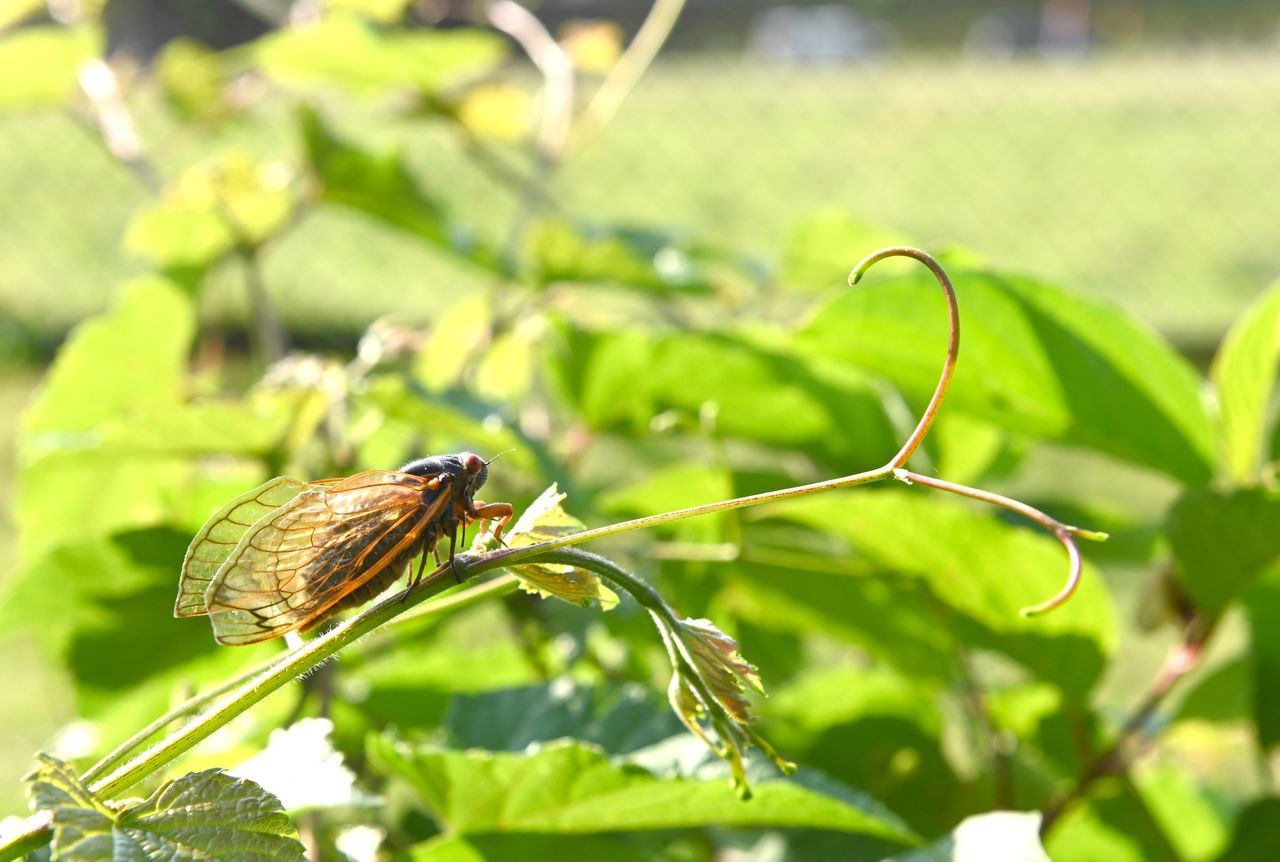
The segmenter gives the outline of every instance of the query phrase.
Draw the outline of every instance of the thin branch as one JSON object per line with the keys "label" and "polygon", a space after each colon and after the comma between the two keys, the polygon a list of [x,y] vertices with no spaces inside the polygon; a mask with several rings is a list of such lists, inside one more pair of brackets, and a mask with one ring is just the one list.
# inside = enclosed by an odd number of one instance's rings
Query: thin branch
{"label": "thin branch", "polygon": [[537,68],[544,79],[542,114],[538,135],[538,151],[540,159],[551,164],[558,162],[564,151],[572,121],[575,84],[572,62],[535,15],[513,0],[492,0],[484,5],[484,13],[492,25],[517,41]]}
{"label": "thin branch", "polygon": [[262,272],[260,247],[256,245],[246,245],[240,242],[237,253],[242,265],[254,326],[255,340],[263,362],[269,365],[282,359],[288,351],[288,338],[267,292]]}
{"label": "thin branch", "polygon": [[513,0],[492,0],[484,5],[484,15],[495,28],[508,34],[520,44],[543,78],[542,116],[537,137],[535,165],[523,191],[505,243],[504,256],[509,261],[514,261],[526,226],[549,196],[549,187],[551,176],[563,156],[572,124],[575,84],[573,64],[561,47],[533,14]]}
{"label": "thin branch", "polygon": [[125,100],[119,80],[114,70],[104,59],[94,58],[81,65],[77,73],[77,80],[90,105],[98,134],[97,138],[111,156],[127,168],[153,196],[158,195],[163,185],[160,173],[144,151],[136,124]]}
{"label": "thin branch", "polygon": [[612,120],[623,103],[643,76],[668,38],[685,5],[685,0],[655,0],[643,24],[622,56],[610,71],[580,116],[569,141],[570,148],[575,150],[584,147],[597,137]]}
{"label": "thin branch", "polygon": [[994,787],[993,810],[1009,809],[1015,802],[1015,776],[1013,760],[1005,742],[1004,734],[994,721],[988,709],[986,696],[972,667],[970,658],[962,646],[957,646],[957,665],[960,676],[960,688],[964,702],[971,713],[981,744],[986,747],[990,761]]}

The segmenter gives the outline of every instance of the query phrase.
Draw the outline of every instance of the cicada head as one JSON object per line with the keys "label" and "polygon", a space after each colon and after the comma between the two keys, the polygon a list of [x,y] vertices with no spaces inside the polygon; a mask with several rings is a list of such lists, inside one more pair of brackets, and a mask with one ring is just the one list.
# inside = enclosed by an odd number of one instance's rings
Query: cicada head
{"label": "cicada head", "polygon": [[447,476],[455,499],[471,500],[475,494],[487,481],[489,463],[475,453],[465,452],[454,455],[434,456],[413,461],[401,468],[400,472],[429,478],[437,476]]}

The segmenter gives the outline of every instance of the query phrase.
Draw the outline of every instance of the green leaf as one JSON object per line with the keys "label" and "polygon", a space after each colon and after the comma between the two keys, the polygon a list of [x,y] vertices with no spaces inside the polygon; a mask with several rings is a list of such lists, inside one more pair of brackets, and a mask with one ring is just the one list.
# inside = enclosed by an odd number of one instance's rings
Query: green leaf
{"label": "green leaf", "polygon": [[229,82],[229,76],[222,63],[219,54],[194,40],[180,37],[169,42],[155,60],[154,69],[155,77],[169,102],[183,119],[211,121],[221,119],[233,110],[225,93]]}
{"label": "green leaf", "polygon": [[461,295],[435,318],[429,338],[417,357],[414,366],[414,376],[432,391],[446,390],[460,383],[462,374],[471,359],[481,351],[488,342],[493,332],[492,309],[488,300],[483,294],[478,292]]}
{"label": "green leaf", "polygon": [[187,356],[194,332],[194,312],[190,299],[172,283],[156,277],[125,284],[108,311],[79,325],[63,345],[34,402],[23,417],[24,449],[52,447],[68,436],[92,432],[102,421],[175,403],[181,398]]}
{"label": "green leaf", "polygon": [[[87,26],[72,27],[32,26],[0,34],[0,112],[50,107],[69,107],[79,92],[78,75],[82,64],[101,53],[103,37],[99,28]],[[5,16],[5,11],[0,9],[0,20]],[[23,14],[20,7],[16,14]]]}
{"label": "green leaf", "polygon": [[99,539],[67,544],[27,563],[17,574],[6,579],[0,609],[0,624],[6,630],[30,631],[36,636],[49,654],[58,658],[74,680],[79,714],[90,717],[154,682],[163,692],[152,705],[161,705],[172,696],[172,687],[188,665],[215,652],[204,622],[173,619],[172,608],[174,574],[188,536],[164,528],[119,534],[110,540]]}
{"label": "green leaf", "polygon": [[1211,368],[1211,377],[1217,390],[1219,415],[1226,452],[1226,462],[1230,478],[1239,485],[1255,482],[1264,450],[1268,421],[1268,408],[1276,381],[1277,367],[1280,362],[1280,283],[1276,283],[1238,318],[1225,338]]}
{"label": "green leaf", "polygon": [[[831,561],[828,555],[769,549],[770,566],[757,563],[735,565],[721,597],[735,613],[771,630],[804,633],[817,632],[858,646],[898,670],[937,685],[949,684],[959,671],[953,649],[955,635],[938,615],[939,602],[925,583]],[[756,559],[759,552],[752,550],[748,558]]]}
{"label": "green leaf", "polygon": [[1180,859],[1212,859],[1227,845],[1229,838],[1225,813],[1214,793],[1188,771],[1170,763],[1149,761],[1132,772],[1132,781],[1155,825],[1161,829]]}
{"label": "green leaf", "polygon": [[802,449],[808,454],[845,467],[883,463],[898,449],[897,435],[884,410],[880,395],[866,378],[826,361],[796,355],[781,332],[723,333],[689,331],[654,335],[627,331],[592,334],[570,331],[556,349],[552,370],[566,398],[593,427],[604,431],[626,426],[638,434],[651,435],[654,415],[666,411],[687,425],[778,447]]}
{"label": "green leaf", "polygon": [[525,257],[526,277],[540,287],[559,282],[615,285],[660,292],[708,292],[712,287],[697,261],[697,250],[669,235],[658,232],[576,225],[560,220],[543,220],[532,226],[525,236]]}
{"label": "green leaf", "polygon": [[261,163],[246,152],[231,151],[212,163],[191,168],[165,190],[160,199],[139,209],[128,225],[124,239],[124,249],[160,269],[176,273],[203,272],[231,253],[239,245],[261,245],[285,224],[293,207],[289,171],[279,164]]}
{"label": "green leaf", "polygon": [[459,835],[510,832],[586,834],[684,828],[712,825],[731,827],[785,826],[815,828],[872,835],[908,845],[916,839],[897,819],[866,797],[849,790],[814,789],[797,780],[765,780],[754,782],[755,796],[745,804],[720,780],[661,778],[638,766],[611,761],[595,748],[567,740],[528,754],[497,753],[478,750],[459,752],[431,746],[413,746],[385,737],[373,738],[369,754],[380,770],[409,782],[440,825]]}
{"label": "green leaf", "polygon": [[[947,410],[961,410],[1012,431],[1089,448],[1166,473],[1186,483],[1203,484],[1211,478],[1216,457],[1211,425],[1200,392],[1200,381],[1188,363],[1155,334],[1116,309],[1028,279],[975,270],[953,272],[962,318],[960,360],[947,402]],[[811,354],[834,357],[888,377],[922,404],[935,387],[946,342],[947,325],[942,297],[931,277],[914,276],[858,286],[821,308],[797,338]]]}
{"label": "green leaf", "polygon": [[1260,748],[1269,752],[1280,743],[1280,575],[1273,572],[1253,586],[1245,595],[1243,602],[1249,630],[1249,651],[1246,663],[1250,683],[1244,690],[1251,692],[1253,726]]}
{"label": "green leaf", "polygon": [[387,23],[393,23],[402,20],[407,8],[414,0],[321,0],[322,4],[326,11],[339,13],[346,12],[358,13],[372,20]]}
{"label": "green leaf", "polygon": [[517,833],[470,836],[440,836],[411,849],[407,862],[509,862],[517,859],[521,862],[563,862],[566,858],[579,862],[647,862],[655,858],[644,850],[610,838],[578,835],[569,836]]}
{"label": "green leaf", "polygon": [[1269,862],[1274,856],[1276,847],[1280,845],[1280,797],[1268,796],[1251,802],[1240,814],[1236,821],[1230,843],[1226,850],[1216,858],[1214,862]]}
{"label": "green leaf", "polygon": [[109,311],[78,326],[59,353],[32,405],[23,416],[20,449],[22,468],[16,511],[26,553],[32,557],[48,547],[94,534],[104,535],[124,528],[158,523],[169,506],[166,499],[186,473],[180,457],[146,456],[100,448],[111,435],[107,429],[171,407],[181,402],[186,360],[194,326],[190,300],[165,280],[149,279],[127,285]]}
{"label": "green leaf", "polygon": [[91,862],[169,862],[176,859],[216,859],[228,862],[270,862],[274,860],[304,860],[302,844],[276,798],[248,780],[233,778],[216,769],[189,774],[164,784],[146,800],[129,804],[107,803],[95,797],[80,781],[70,765],[41,753],[37,770],[27,777],[33,808],[53,811],[54,858]]}
{"label": "green leaf", "polygon": [[[514,564],[508,568],[520,579],[522,588],[537,595],[553,596],[571,604],[583,607],[599,606],[603,610],[610,610],[618,604],[618,597],[595,573],[570,565],[540,562]],[[513,549],[527,547],[582,531],[585,525],[564,511],[560,504],[566,497],[554,483],[528,506],[506,536],[506,545]]]}
{"label": "green leaf", "polygon": [[358,94],[380,94],[391,89],[413,88],[427,95],[444,95],[451,88],[492,71],[507,54],[503,40],[495,33],[471,29],[432,30],[428,29],[405,30],[377,29],[351,15],[331,14],[307,26],[284,28],[254,43],[253,53],[264,73],[286,83],[310,85],[319,84],[334,85]]}
{"label": "green leaf", "polygon": [[793,760],[822,767],[823,772],[850,785],[863,788],[923,834],[937,834],[948,830],[967,795],[942,750],[943,719],[939,707],[940,695],[936,687],[883,667],[865,669],[846,667],[813,668],[788,685],[772,692],[760,706],[770,738]]}
{"label": "green leaf", "polygon": [[[414,635],[397,633],[417,625],[411,621],[395,628],[390,636],[406,639],[409,649],[354,651],[343,663],[352,670],[339,676],[340,695],[334,702],[357,709],[373,729],[380,730],[390,725],[405,729],[438,729],[455,697],[534,684],[547,669],[537,667],[500,603],[488,602],[446,616],[428,618],[429,628],[425,633],[414,629]],[[345,730],[342,721],[337,722],[337,733]]]}
{"label": "green leaf", "polygon": [[[1035,529],[1010,526],[985,512],[940,499],[919,488],[905,491],[847,492],[777,504],[767,515],[799,522],[816,530],[844,537],[855,554],[879,567],[923,580],[941,601],[964,616],[955,620],[964,639],[1000,651],[1075,697],[1083,698],[1097,681],[1114,646],[1114,614],[1105,589],[1093,568],[1086,566],[1080,588],[1070,602],[1053,613],[1032,619],[1023,618],[1018,610],[1058,592],[1067,574],[1067,559],[1060,544]],[[838,553],[833,561],[839,567],[850,555]],[[979,624],[972,631],[965,620]]]}
{"label": "green leaf", "polygon": [[[1253,709],[1253,693],[1252,676],[1255,670],[1252,661],[1244,657],[1236,657],[1198,677],[1182,698],[1175,715],[1176,721],[1193,720],[1232,725],[1249,717]],[[1276,653],[1276,664],[1271,674],[1280,674],[1280,648]],[[1245,600],[1246,615],[1250,608],[1250,596],[1246,594]],[[1271,722],[1274,728],[1280,732],[1280,722]],[[1259,639],[1259,633],[1254,633],[1255,644]]]}
{"label": "green leaf", "polygon": [[47,9],[45,0],[0,0],[0,30],[4,30],[17,23]]}
{"label": "green leaf", "polygon": [[1177,565],[1179,576],[1194,600],[1208,611],[1220,612],[1243,593],[1265,571],[1274,565],[1280,555],[1280,495],[1259,489],[1251,489],[1223,492],[1207,489],[1196,489],[1185,494],[1169,513],[1167,532]]}
{"label": "green leaf", "polygon": [[451,700],[444,724],[451,747],[458,749],[480,748],[499,751],[523,751],[533,743],[546,742],[569,736],[597,745],[611,754],[625,754],[655,744],[680,732],[681,728],[665,703],[658,701],[640,686],[589,686],[564,678],[545,685],[529,686],[455,697]]}
{"label": "green leaf", "polygon": [[785,287],[814,292],[846,287],[850,270],[858,261],[859,250],[872,249],[903,244],[903,237],[868,223],[842,210],[828,209],[804,218],[791,229],[782,253],[782,267],[779,279]]}
{"label": "green leaf", "polygon": [[959,824],[951,834],[923,849],[892,857],[884,862],[957,862],[961,860],[982,860],[986,862],[1051,862],[1040,842],[1039,833],[1041,818],[1039,813],[1000,811],[967,818]]}
{"label": "green leaf", "polygon": [[325,125],[318,112],[308,108],[301,112],[300,119],[308,161],[318,181],[323,201],[351,209],[456,255],[478,266],[493,271],[503,271],[497,254],[451,221],[442,204],[428,193],[408,170],[401,155],[395,152],[371,154],[341,140]]}

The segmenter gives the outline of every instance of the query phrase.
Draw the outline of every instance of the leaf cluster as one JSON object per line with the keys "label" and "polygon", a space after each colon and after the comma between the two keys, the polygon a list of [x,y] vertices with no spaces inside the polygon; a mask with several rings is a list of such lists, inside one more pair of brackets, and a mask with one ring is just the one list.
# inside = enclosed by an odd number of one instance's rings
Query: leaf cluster
{"label": "leaf cluster", "polygon": [[[606,523],[849,474],[892,458],[935,384],[947,312],[926,277],[904,268],[850,290],[842,277],[872,231],[831,215],[800,224],[774,264],[751,251],[714,247],[671,227],[583,223],[544,201],[511,236],[483,236],[436,191],[444,179],[383,139],[408,124],[440,124],[456,132],[461,150],[494,167],[514,208],[538,192],[532,135],[519,110],[505,109],[514,131],[474,121],[498,84],[531,95],[493,32],[400,28],[408,3],[331,1],[313,26],[285,28],[231,52],[171,45],[146,81],[185,122],[233,140],[237,125],[283,121],[286,143],[264,154],[226,146],[194,165],[160,166],[156,193],[135,213],[122,246],[152,272],[116,289],[111,306],[70,335],[22,419],[18,517],[22,562],[0,587],[0,629],[38,643],[43,667],[66,681],[77,722],[29,784],[38,808],[54,810],[54,858],[154,859],[168,840],[179,858],[300,858],[286,809],[318,858],[363,858],[469,860],[581,858],[710,860],[730,848],[751,859],[931,859],[1000,843],[1041,855],[1035,817],[988,814],[998,809],[1047,812],[1045,842],[1054,859],[1243,859],[1280,839],[1265,789],[1220,791],[1169,742],[1140,760],[1107,760],[1111,745],[1202,735],[1207,750],[1246,738],[1250,773],[1279,743],[1279,517],[1274,389],[1280,348],[1280,287],[1264,293],[1232,329],[1205,377],[1159,335],[1122,311],[954,250],[942,257],[958,287],[966,323],[961,362],[947,405],[914,464],[957,481],[1029,489],[1046,512],[1108,528],[1116,539],[1088,562],[1079,595],[1055,614],[1027,621],[1016,610],[1054,592],[1062,576],[1061,548],[1025,523],[914,487],[856,489],[667,524],[602,549],[660,593],[661,607],[618,601],[597,570],[559,558],[515,570],[525,583],[568,604],[483,584],[425,603],[223,728],[140,789],[145,801],[104,798],[86,788],[82,770],[188,694],[216,689],[283,648],[218,649],[200,623],[171,618],[177,571],[190,538],[223,503],[279,474],[316,478],[396,465],[426,453],[503,451],[486,492],[531,514],[513,547]],[[241,356],[207,316],[208,297],[228,267],[267,273],[273,247],[305,220],[339,212],[486,278],[493,289],[458,297],[425,319],[381,321],[335,354],[281,353],[268,278],[254,308],[255,357]],[[1,75],[0,108],[88,110],[73,71],[99,48],[98,26],[90,18],[71,28],[42,24],[0,35],[0,68],[38,58],[39,75]],[[1130,727],[1107,677],[1163,678],[1129,607],[1137,604],[1193,676],[1185,696],[1159,699]],[[302,762],[340,764],[313,784],[345,792],[290,797],[287,773]],[[257,768],[253,783],[223,774],[275,745],[296,745],[292,768]],[[762,735],[799,768],[794,778],[743,752]],[[284,112],[236,101],[246,79],[265,83]],[[383,111],[378,135],[342,119],[370,99]],[[730,766],[685,732],[680,720],[710,737]],[[744,804],[725,782],[731,771],[755,791]],[[1235,644],[1204,658],[1218,631]]]}

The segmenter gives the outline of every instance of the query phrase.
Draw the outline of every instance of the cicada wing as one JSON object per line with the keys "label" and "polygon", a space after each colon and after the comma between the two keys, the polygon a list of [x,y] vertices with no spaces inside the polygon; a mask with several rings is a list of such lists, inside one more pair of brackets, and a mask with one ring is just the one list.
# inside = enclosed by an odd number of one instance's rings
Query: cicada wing
{"label": "cicada wing", "polygon": [[292,500],[308,486],[304,483],[288,477],[277,477],[229,502],[208,520],[191,542],[183,561],[174,613],[176,617],[206,615],[205,594],[218,570],[234,550],[246,531],[264,517]]}
{"label": "cicada wing", "polygon": [[424,504],[424,478],[390,471],[367,471],[324,488],[308,488],[247,530],[212,580],[204,596],[217,641],[224,644],[246,644],[266,640],[319,621],[329,608],[400,558],[411,547],[447,500],[447,494],[438,494]]}

